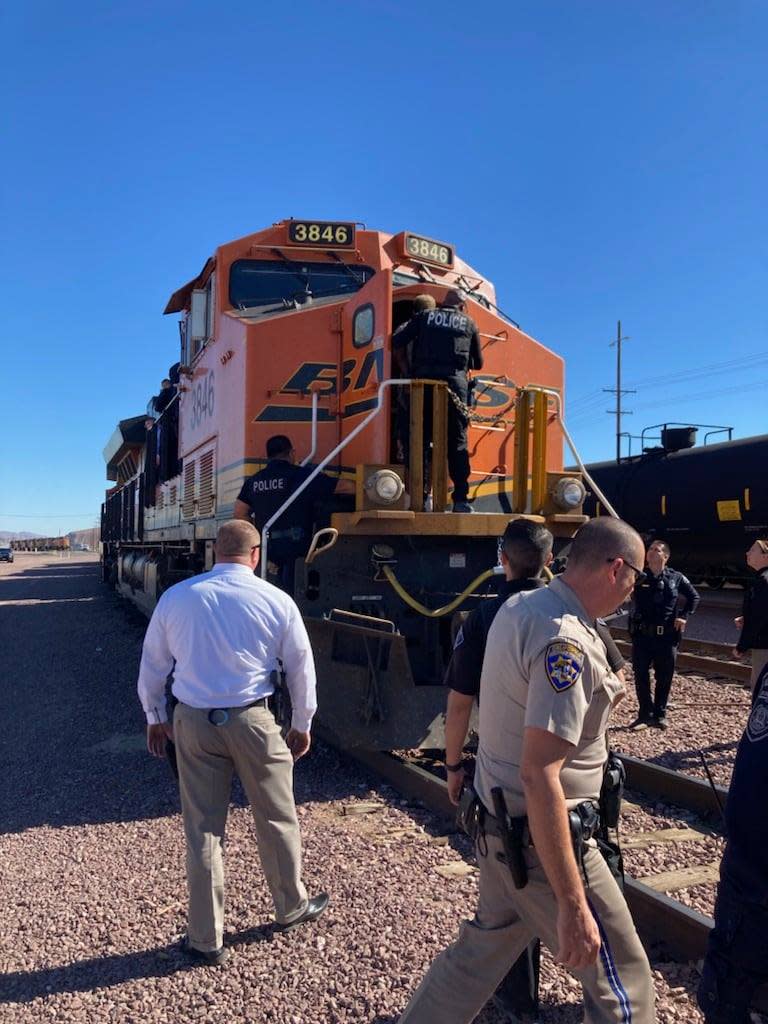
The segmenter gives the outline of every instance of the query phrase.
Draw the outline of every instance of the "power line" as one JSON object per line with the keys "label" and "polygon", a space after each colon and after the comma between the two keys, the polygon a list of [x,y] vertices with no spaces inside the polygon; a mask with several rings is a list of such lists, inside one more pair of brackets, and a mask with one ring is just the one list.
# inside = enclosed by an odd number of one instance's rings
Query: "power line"
{"label": "power line", "polygon": [[[696,379],[714,372],[730,373],[757,367],[768,362],[768,353],[758,353],[745,357],[706,365],[647,378],[631,382],[634,388],[650,386],[660,384],[670,384],[682,380]],[[580,415],[587,412],[587,408],[601,404],[602,400],[602,389],[596,389],[567,402],[567,409]]]}

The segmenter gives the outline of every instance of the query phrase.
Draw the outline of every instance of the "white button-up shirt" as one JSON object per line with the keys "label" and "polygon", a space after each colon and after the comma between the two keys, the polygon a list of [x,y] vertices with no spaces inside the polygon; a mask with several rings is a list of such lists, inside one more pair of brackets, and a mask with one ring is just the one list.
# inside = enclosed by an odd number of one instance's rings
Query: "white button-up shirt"
{"label": "white button-up shirt", "polygon": [[274,693],[272,672],[279,669],[278,658],[282,663],[292,704],[292,728],[307,733],[316,709],[316,675],[310,642],[297,606],[287,594],[258,577],[247,566],[236,563],[218,563],[210,571],[178,583],[161,595],[145,635],[137,690],[149,724],[167,721],[164,692],[167,675],[174,670],[173,694],[179,701],[196,708],[227,708],[244,706]]}

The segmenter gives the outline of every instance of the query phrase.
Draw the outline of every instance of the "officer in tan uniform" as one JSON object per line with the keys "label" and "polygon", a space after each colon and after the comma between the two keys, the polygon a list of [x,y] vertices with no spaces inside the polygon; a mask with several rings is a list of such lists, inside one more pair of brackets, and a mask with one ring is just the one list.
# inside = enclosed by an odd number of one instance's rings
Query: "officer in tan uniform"
{"label": "officer in tan uniform", "polygon": [[598,827],[597,805],[607,754],[606,726],[611,708],[623,694],[623,687],[607,664],[605,646],[595,628],[596,619],[614,611],[629,595],[642,570],[645,549],[639,535],[624,521],[600,518],[583,526],[574,540],[566,572],[544,589],[518,595],[498,612],[489,633],[482,675],[475,804],[463,808],[476,836],[479,871],[479,898],[475,918],[463,923],[458,938],[434,962],[402,1016],[399,1024],[470,1024],[518,956],[536,936],[582,981],[586,1024],[654,1024],[654,989],[648,963],[622,893],[592,838]]}

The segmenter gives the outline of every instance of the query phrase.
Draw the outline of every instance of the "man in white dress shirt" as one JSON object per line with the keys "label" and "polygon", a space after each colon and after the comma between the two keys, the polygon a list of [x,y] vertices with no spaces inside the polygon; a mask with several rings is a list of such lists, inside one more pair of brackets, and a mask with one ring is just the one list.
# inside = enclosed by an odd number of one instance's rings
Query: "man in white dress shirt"
{"label": "man in white dress shirt", "polygon": [[[311,722],[316,708],[316,678],[311,646],[297,606],[288,595],[253,574],[259,562],[260,534],[249,522],[233,521],[220,526],[216,541],[216,563],[212,570],[176,584],[160,597],[145,636],[138,685],[139,696],[147,718],[147,745],[152,755],[164,756],[166,736],[176,744],[186,845],[189,906],[187,934],[182,947],[196,961],[217,966],[224,961],[223,934],[224,888],[222,849],[233,772],[240,777],[253,812],[261,864],[274,901],[277,928],[285,930],[320,916],[329,902],[325,892],[309,900],[301,878],[301,843],[293,792],[293,763],[309,750]],[[285,741],[268,706],[279,661],[283,667],[292,705],[292,724]],[[177,699],[172,728],[166,717],[165,678],[174,670],[173,692]]]}

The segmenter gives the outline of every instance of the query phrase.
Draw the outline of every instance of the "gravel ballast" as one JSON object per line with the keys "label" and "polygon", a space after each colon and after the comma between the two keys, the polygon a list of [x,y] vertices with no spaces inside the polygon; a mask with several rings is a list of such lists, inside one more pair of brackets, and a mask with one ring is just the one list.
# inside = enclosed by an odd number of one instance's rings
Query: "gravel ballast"
{"label": "gravel ballast", "polygon": [[[236,785],[228,827],[226,937],[231,959],[220,969],[190,967],[174,947],[185,926],[184,852],[177,792],[166,765],[149,757],[143,747],[143,720],[134,690],[145,620],[100,584],[97,564],[86,555],[65,559],[22,556],[0,572],[1,634],[7,672],[6,709],[13,727],[3,740],[0,803],[0,898],[3,904],[0,997],[0,1022],[206,1022],[263,1021],[287,1024],[361,1022],[393,1024],[433,957],[450,941],[476,898],[476,875],[461,839],[437,835],[430,815],[369,778],[343,757],[319,745],[296,769],[296,790],[304,844],[306,881],[311,893],[327,888],[332,904],[319,922],[281,936],[271,929],[271,902],[259,868],[250,814]],[[694,965],[654,963],[661,1024],[701,1021],[692,996],[699,977]],[[562,1024],[582,1019],[579,986],[546,955],[543,960],[541,1021]],[[477,1019],[484,1024],[500,1024],[505,1018],[491,1008]],[[663,738],[672,748],[676,736],[671,730]],[[631,831],[648,823],[637,815]]]}

